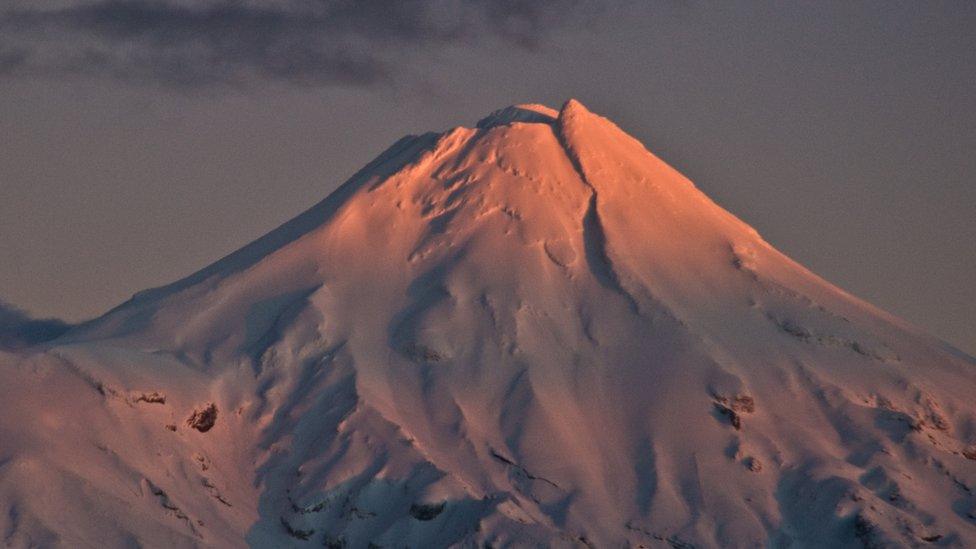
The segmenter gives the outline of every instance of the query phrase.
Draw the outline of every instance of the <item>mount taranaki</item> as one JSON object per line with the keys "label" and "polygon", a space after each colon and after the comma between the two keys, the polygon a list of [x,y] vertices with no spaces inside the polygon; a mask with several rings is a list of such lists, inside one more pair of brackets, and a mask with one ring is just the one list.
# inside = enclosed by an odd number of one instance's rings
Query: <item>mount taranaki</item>
{"label": "mount taranaki", "polygon": [[609,121],[571,100],[559,111],[537,105],[509,106],[471,127],[402,138],[322,202],[265,236],[185,279],[146,292],[45,344],[0,355],[0,541],[10,547],[811,547],[976,547],[976,360],[841,290],[786,257]]}

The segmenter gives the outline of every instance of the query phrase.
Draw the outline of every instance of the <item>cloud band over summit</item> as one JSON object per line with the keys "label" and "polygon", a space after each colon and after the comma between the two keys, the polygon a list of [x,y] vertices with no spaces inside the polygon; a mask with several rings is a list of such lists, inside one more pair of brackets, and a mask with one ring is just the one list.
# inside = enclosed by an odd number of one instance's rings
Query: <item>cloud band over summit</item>
{"label": "cloud band over summit", "polygon": [[300,1],[257,0],[248,2],[210,1],[192,3],[175,0],[100,0],[93,2],[73,2],[54,8],[40,8],[33,4],[20,1],[0,11],[0,73],[1,77],[86,75],[186,87],[220,84],[244,85],[258,81],[282,81],[301,84],[366,86],[384,82],[398,75],[397,58],[433,45],[460,44],[492,37],[525,49],[537,47],[548,26],[564,20],[576,0],[543,3],[521,0],[495,0],[483,2],[418,0],[401,2],[304,0]]}

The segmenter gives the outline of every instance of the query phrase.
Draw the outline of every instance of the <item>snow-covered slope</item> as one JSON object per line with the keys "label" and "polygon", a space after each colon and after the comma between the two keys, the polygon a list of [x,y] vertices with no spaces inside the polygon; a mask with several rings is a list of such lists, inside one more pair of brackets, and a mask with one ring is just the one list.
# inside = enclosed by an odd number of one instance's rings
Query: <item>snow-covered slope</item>
{"label": "snow-covered slope", "polygon": [[607,120],[571,100],[559,111],[534,104],[506,108],[467,128],[403,138],[323,202],[265,237],[180,282],[146,292],[43,348],[0,357],[0,533],[6,545],[82,547],[366,547],[523,546],[666,547],[976,546],[976,361],[825,282],[769,246],[751,228],[712,202],[683,177]]}

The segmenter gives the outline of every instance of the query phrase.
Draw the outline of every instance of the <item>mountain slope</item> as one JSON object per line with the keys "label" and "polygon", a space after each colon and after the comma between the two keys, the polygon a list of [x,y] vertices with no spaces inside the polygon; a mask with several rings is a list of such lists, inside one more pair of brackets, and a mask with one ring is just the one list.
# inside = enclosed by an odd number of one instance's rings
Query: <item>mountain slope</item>
{"label": "mountain slope", "polygon": [[265,237],[180,282],[144,293],[40,350],[0,358],[6,383],[0,390],[0,533],[10,545],[117,546],[481,546],[881,546],[976,545],[976,362],[836,288],[782,255],[615,125],[571,100],[559,111],[536,105],[508,107],[469,127],[402,139],[323,202]]}

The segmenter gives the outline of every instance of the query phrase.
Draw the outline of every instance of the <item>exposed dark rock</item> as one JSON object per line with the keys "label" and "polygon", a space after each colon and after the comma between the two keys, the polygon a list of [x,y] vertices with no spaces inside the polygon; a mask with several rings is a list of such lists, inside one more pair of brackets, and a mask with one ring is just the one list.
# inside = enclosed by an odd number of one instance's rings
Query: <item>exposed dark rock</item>
{"label": "exposed dark rock", "polygon": [[753,397],[746,395],[737,395],[733,398],[730,406],[732,410],[742,413],[753,413],[755,410],[755,403]]}
{"label": "exposed dark rock", "polygon": [[147,479],[143,479],[143,485],[152,495],[156,497],[158,502],[162,508],[169,512],[178,519],[184,521],[195,536],[200,537],[200,533],[196,529],[194,522],[170,497],[164,490]]}
{"label": "exposed dark rock", "polygon": [[422,521],[427,521],[432,520],[438,516],[445,508],[445,501],[438,504],[412,504],[409,511],[411,516],[416,519]]}
{"label": "exposed dark rock", "polygon": [[407,357],[416,362],[440,362],[446,358],[433,349],[422,344],[418,343],[414,343],[403,346],[403,352]]}
{"label": "exposed dark rock", "polygon": [[714,404],[717,412],[728,419],[731,425],[737,430],[741,430],[741,417],[737,412],[725,404],[718,402]]}
{"label": "exposed dark rock", "polygon": [[228,507],[233,507],[233,505],[221,494],[217,488],[209,478],[203,476],[202,481],[203,486],[207,488],[209,494],[214,498],[224,505]]}
{"label": "exposed dark rock", "polygon": [[202,471],[207,471],[210,467],[210,460],[205,455],[198,453],[194,453],[192,457],[196,461],[197,461],[200,466]]}
{"label": "exposed dark rock", "polygon": [[143,393],[135,399],[135,402],[155,403],[162,404],[166,404],[166,397],[165,395],[155,391],[148,393]]}
{"label": "exposed dark rock", "polygon": [[370,518],[377,516],[375,512],[370,511],[361,509],[357,506],[353,506],[348,509],[348,514],[362,520]]}
{"label": "exposed dark rock", "polygon": [[492,448],[491,452],[491,456],[497,460],[507,465],[515,470],[527,479],[540,481],[560,490],[563,490],[558,484],[553,481],[546,478],[535,475],[529,472],[523,467],[519,465],[510,459],[500,454]]}
{"label": "exposed dark rock", "polygon": [[976,461],[976,444],[967,446],[962,452],[962,455],[967,459]]}
{"label": "exposed dark rock", "polygon": [[781,330],[782,330],[788,334],[799,339],[807,340],[811,338],[813,334],[807,329],[788,319],[780,320],[778,321],[774,318]]}
{"label": "exposed dark rock", "polygon": [[[685,541],[674,535],[664,535],[653,532],[629,522],[624,525],[627,529],[651,538],[657,541],[664,542],[673,549],[695,549],[695,545]],[[655,544],[654,547],[659,547],[661,544]],[[641,544],[637,547],[647,547]]]}
{"label": "exposed dark rock", "polygon": [[948,431],[951,429],[951,425],[945,417],[939,404],[928,396],[923,402],[923,406],[925,414],[926,423],[930,425],[935,429],[941,431]]}
{"label": "exposed dark rock", "polygon": [[280,517],[281,523],[288,535],[294,538],[304,541],[309,540],[316,530],[312,529],[306,530],[294,528],[284,517]]}
{"label": "exposed dark rock", "polygon": [[309,514],[322,512],[326,507],[329,501],[321,501],[313,505],[303,506],[299,506],[289,495],[288,500],[294,513],[301,514]]}
{"label": "exposed dark rock", "polygon": [[899,360],[898,356],[882,344],[879,350],[866,346],[860,342],[830,334],[819,334],[791,319],[781,319],[772,314],[767,314],[768,318],[781,330],[785,333],[800,340],[827,346],[836,346],[845,347],[858,354],[875,360],[884,361]]}
{"label": "exposed dark rock", "polygon": [[203,410],[194,410],[187,421],[187,425],[201,432],[208,432],[215,424],[217,419],[218,411],[215,404],[209,403]]}
{"label": "exposed dark rock", "polygon": [[741,429],[741,414],[752,414],[756,409],[754,397],[744,394],[737,394],[731,397],[712,392],[712,396],[715,402],[715,408],[719,414],[729,419],[730,423],[738,430]]}
{"label": "exposed dark rock", "polygon": [[666,542],[671,549],[696,549],[695,545],[684,541],[680,539],[675,536],[664,536],[657,535],[653,536],[655,540]]}
{"label": "exposed dark rock", "polygon": [[972,488],[945,465],[941,460],[933,459],[932,463],[935,468],[940,471],[955,484],[957,488],[958,488],[967,494],[972,494]]}

